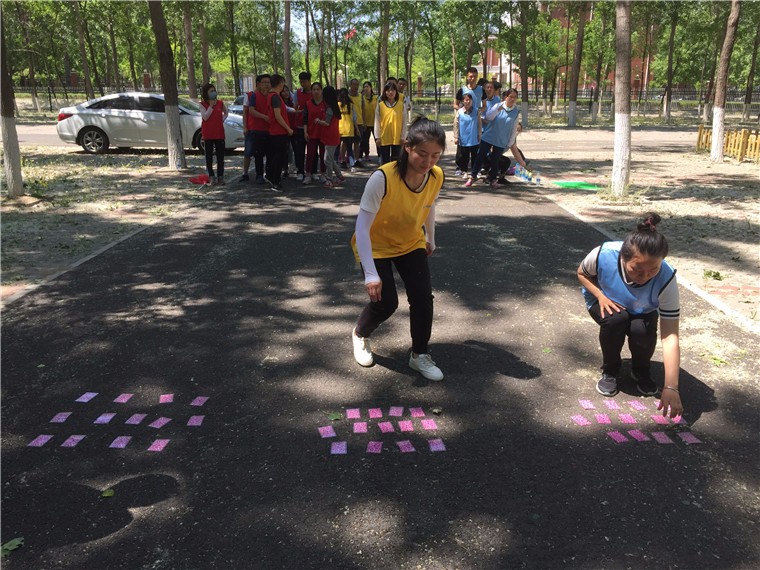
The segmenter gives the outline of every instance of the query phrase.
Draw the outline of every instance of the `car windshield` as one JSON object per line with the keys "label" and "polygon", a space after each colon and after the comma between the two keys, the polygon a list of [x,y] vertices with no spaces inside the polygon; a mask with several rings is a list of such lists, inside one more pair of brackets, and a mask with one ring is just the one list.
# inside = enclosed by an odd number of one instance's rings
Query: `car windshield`
{"label": "car windshield", "polygon": [[187,99],[182,98],[178,98],[178,104],[188,110],[196,112],[200,112],[200,108],[199,105]]}

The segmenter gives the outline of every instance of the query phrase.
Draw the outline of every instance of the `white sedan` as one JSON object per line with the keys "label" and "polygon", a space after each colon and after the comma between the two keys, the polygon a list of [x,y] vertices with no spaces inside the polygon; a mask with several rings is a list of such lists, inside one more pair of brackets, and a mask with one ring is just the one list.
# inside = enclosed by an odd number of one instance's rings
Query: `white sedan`
{"label": "white sedan", "polygon": [[[104,153],[111,147],[144,147],[167,148],[167,136],[164,96],[160,94],[129,92],[109,95],[91,100],[76,106],[61,109],[58,116],[57,131],[59,138],[65,142],[80,145],[86,152],[97,154]],[[181,132],[184,147],[203,149],[200,109],[198,104],[180,97],[179,104]],[[224,123],[226,144],[228,150],[244,146],[242,117],[230,113]]]}

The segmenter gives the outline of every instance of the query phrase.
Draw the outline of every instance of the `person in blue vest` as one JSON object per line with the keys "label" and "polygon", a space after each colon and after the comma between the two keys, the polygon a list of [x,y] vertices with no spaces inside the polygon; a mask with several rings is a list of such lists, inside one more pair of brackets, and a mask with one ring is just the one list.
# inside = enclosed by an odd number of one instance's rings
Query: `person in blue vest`
{"label": "person in blue vest", "polygon": [[632,359],[631,373],[639,392],[650,397],[661,391],[651,377],[650,366],[657,342],[657,327],[660,322],[665,376],[659,406],[664,416],[677,417],[683,413],[679,390],[680,354],[679,331],[680,303],[675,270],[665,259],[668,252],[668,241],[656,228],[662,219],[655,213],[646,213],[642,222],[621,241],[606,242],[592,250],[581,263],[577,272],[589,314],[599,326],[599,337],[602,353],[602,374],[596,386],[597,391],[604,396],[612,397],[618,393],[617,378],[621,365],[621,351],[627,336]]}

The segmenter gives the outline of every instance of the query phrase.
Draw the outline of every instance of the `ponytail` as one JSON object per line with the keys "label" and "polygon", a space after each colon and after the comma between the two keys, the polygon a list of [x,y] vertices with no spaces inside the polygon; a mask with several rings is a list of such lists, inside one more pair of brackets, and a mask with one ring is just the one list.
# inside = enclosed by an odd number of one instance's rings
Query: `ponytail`
{"label": "ponytail", "polygon": [[620,251],[622,257],[625,261],[629,260],[638,253],[650,257],[662,259],[667,256],[669,249],[668,243],[665,237],[661,232],[657,231],[656,226],[660,223],[661,217],[656,213],[650,212],[645,214],[643,220],[637,224],[637,228],[629,233],[625,238]]}
{"label": "ponytail", "polygon": [[396,172],[402,180],[407,174],[409,156],[406,147],[412,148],[417,145],[426,142],[436,142],[444,151],[446,146],[446,135],[440,124],[425,117],[420,115],[413,120],[409,127],[406,139],[406,144],[402,146],[400,154],[395,167]]}

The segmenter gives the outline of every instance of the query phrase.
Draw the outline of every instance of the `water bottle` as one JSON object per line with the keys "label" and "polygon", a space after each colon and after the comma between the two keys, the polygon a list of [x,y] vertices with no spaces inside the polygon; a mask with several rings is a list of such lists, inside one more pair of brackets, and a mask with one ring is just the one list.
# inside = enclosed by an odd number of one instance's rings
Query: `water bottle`
{"label": "water bottle", "polygon": [[540,173],[537,172],[535,176],[535,183],[537,186],[541,186],[541,180]]}

